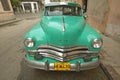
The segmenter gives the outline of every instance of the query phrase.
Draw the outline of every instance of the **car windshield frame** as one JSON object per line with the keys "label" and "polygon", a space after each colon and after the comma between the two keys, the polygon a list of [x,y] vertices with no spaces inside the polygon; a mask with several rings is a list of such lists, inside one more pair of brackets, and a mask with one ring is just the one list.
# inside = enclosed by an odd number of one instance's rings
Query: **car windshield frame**
{"label": "car windshield frame", "polygon": [[58,6],[46,6],[45,9],[44,16],[64,16],[62,15],[69,16],[81,16],[82,14],[81,8],[77,6],[61,5],[56,5]]}

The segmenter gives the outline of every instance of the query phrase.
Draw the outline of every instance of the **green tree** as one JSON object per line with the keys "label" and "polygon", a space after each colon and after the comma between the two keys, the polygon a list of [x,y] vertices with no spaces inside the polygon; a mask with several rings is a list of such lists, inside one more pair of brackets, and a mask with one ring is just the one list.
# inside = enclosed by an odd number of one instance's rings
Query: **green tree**
{"label": "green tree", "polygon": [[13,8],[19,7],[20,5],[20,1],[18,0],[11,0],[11,5],[12,3]]}

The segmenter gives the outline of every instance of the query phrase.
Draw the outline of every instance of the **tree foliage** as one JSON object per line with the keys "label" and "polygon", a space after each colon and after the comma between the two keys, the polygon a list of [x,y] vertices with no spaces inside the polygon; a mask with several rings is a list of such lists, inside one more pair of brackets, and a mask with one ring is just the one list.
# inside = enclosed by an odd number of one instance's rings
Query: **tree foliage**
{"label": "tree foliage", "polygon": [[20,1],[18,0],[11,0],[11,3],[13,7],[19,7],[20,5]]}

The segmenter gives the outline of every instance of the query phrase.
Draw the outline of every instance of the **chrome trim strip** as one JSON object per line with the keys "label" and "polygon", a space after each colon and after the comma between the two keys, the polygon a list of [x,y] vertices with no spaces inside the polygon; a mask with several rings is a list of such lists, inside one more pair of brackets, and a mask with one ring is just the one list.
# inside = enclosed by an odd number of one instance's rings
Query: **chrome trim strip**
{"label": "chrome trim strip", "polygon": [[[71,66],[71,70],[69,71],[75,71],[86,70],[95,68],[99,66],[100,62],[100,60],[96,61],[98,62],[89,62],[82,64],[79,62],[79,66],[78,64],[70,64]],[[54,63],[49,63],[49,62],[48,60],[49,65],[48,66],[50,67],[46,69],[45,64],[46,66],[45,62],[40,62],[28,60],[27,58],[24,58],[25,63],[29,66],[34,68],[46,70],[50,71],[48,70],[53,70],[54,72]],[[77,69],[78,68],[80,69]]]}
{"label": "chrome trim strip", "polygon": [[62,17],[63,25],[63,32],[67,31],[66,30],[65,21],[64,22],[64,17]]}

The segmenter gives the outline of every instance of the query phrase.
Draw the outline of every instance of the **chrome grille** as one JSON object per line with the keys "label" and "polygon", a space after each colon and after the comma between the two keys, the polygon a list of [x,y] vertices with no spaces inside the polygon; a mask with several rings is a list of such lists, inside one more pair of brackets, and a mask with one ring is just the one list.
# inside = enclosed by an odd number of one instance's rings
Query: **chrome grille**
{"label": "chrome grille", "polygon": [[84,46],[80,46],[68,47],[59,47],[48,45],[42,45],[40,46],[39,46],[37,50],[31,50],[27,52],[37,52],[42,55],[42,56],[51,58],[61,61],[66,61],[77,58],[89,56],[87,55],[90,54],[92,58],[93,57],[95,56],[99,54],[95,54],[99,52],[94,51],[91,51],[87,48],[89,47]]}

